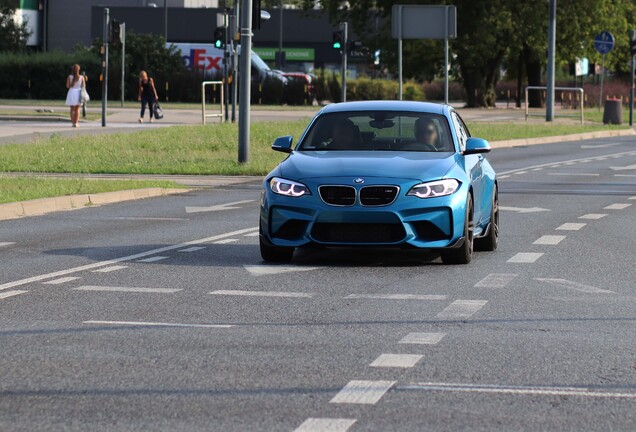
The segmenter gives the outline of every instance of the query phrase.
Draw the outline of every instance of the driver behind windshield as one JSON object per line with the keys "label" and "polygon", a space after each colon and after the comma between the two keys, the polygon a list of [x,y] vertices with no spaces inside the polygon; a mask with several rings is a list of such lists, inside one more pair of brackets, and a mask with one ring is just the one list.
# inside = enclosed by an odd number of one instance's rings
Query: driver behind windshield
{"label": "driver behind windshield", "polygon": [[438,151],[442,149],[440,149],[440,141],[437,129],[432,119],[424,117],[425,118],[418,118],[415,123],[415,137],[418,143],[423,144],[426,148],[426,150]]}
{"label": "driver behind windshield", "polygon": [[335,125],[332,134],[332,139],[328,146],[329,149],[335,149],[346,150],[353,149],[356,139],[357,128],[351,120],[347,119],[340,119]]}

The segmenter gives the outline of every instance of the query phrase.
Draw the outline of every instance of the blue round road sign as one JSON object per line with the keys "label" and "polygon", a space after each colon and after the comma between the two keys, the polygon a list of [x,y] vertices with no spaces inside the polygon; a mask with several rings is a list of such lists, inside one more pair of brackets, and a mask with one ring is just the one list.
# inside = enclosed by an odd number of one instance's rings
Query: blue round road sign
{"label": "blue round road sign", "polygon": [[602,54],[607,54],[613,49],[615,42],[614,36],[608,31],[604,31],[595,37],[594,42],[594,46],[597,51]]}

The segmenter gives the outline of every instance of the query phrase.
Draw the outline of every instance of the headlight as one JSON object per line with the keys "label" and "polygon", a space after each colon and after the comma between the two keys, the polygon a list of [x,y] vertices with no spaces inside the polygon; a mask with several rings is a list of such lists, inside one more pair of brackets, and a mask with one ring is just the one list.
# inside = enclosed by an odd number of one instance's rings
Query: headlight
{"label": "headlight", "polygon": [[274,193],[286,196],[294,197],[298,197],[306,195],[310,195],[311,193],[307,187],[301,183],[296,182],[276,177],[275,177],[270,180],[269,184],[270,188]]}
{"label": "headlight", "polygon": [[423,183],[418,184],[412,187],[406,196],[415,196],[419,198],[425,198],[445,196],[453,193],[460,187],[460,182],[454,179],[444,179],[441,180]]}

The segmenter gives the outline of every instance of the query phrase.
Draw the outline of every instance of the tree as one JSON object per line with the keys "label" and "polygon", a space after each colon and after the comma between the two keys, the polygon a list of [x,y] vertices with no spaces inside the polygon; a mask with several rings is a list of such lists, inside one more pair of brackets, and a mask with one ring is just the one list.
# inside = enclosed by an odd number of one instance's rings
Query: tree
{"label": "tree", "polygon": [[19,24],[14,20],[16,9],[15,2],[10,0],[0,0],[0,52],[20,52],[26,50],[26,41],[29,35],[29,33],[26,27],[26,23]]}

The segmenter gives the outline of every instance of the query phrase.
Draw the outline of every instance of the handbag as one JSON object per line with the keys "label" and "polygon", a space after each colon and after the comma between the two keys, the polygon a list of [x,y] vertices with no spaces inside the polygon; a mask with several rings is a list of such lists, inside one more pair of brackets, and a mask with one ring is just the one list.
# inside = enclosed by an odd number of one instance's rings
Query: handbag
{"label": "handbag", "polygon": [[154,118],[158,120],[163,118],[163,112],[161,107],[158,101],[154,103],[153,109]]}
{"label": "handbag", "polygon": [[90,99],[89,95],[85,87],[82,87],[81,89],[80,100],[81,104],[84,104],[91,100]]}

